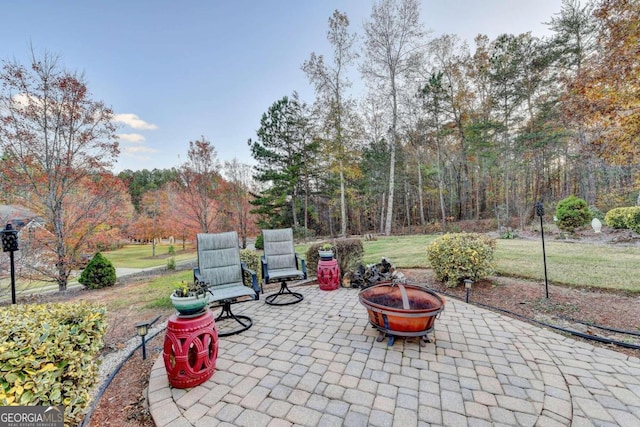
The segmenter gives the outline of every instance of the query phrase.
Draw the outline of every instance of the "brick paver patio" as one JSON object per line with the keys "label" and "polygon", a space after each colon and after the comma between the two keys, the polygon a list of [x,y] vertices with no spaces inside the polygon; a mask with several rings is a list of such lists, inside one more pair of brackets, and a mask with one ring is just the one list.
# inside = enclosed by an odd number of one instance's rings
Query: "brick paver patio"
{"label": "brick paver patio", "polygon": [[262,300],[234,305],[234,313],[251,315],[254,321],[253,328],[238,335],[220,338],[216,370],[211,379],[199,386],[186,390],[170,388],[162,358],[158,358],[151,372],[148,394],[151,414],[158,427],[235,425],[240,426],[477,426],[640,426],[640,359],[584,343],[499,314],[457,301],[448,300],[444,311],[435,322],[435,342],[420,347],[416,339],[397,339],[391,348],[386,341],[376,342],[377,331],[368,325],[366,309],[359,303],[356,289],[323,291],[314,286],[300,286],[295,289],[306,297],[301,303],[287,306],[269,306]]}

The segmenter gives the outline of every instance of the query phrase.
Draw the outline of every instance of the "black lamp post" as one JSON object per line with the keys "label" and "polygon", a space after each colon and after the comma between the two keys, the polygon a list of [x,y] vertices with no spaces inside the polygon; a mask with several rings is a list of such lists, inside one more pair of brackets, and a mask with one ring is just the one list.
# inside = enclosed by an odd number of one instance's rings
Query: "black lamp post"
{"label": "black lamp post", "polygon": [[535,203],[536,215],[540,217],[541,233],[543,253],[544,272],[545,278],[545,294],[546,298],[549,298],[548,283],[547,274],[546,255],[544,239],[544,230],[543,225],[544,207],[541,200]]}
{"label": "black lamp post", "polygon": [[143,360],[147,359],[146,358],[146,336],[148,333],[149,327],[159,320],[161,316],[159,314],[156,318],[150,321],[145,321],[139,322],[135,324],[137,335],[141,337],[142,342],[141,346],[142,348],[142,352]]}
{"label": "black lamp post", "polygon": [[469,303],[470,292],[471,290],[471,285],[473,284],[473,280],[469,279],[464,279],[465,286],[466,292],[466,297],[465,302],[468,303]]}
{"label": "black lamp post", "polygon": [[11,223],[7,223],[5,229],[0,230],[3,252],[9,252],[10,258],[11,289],[12,304],[16,304],[15,275],[14,252],[19,250],[18,245],[18,234],[17,230],[14,230]]}
{"label": "black lamp post", "polygon": [[148,322],[140,322],[135,325],[138,336],[140,336],[142,341],[142,352],[143,360],[147,359],[146,358],[146,343],[145,338],[148,333],[148,329],[150,325]]}

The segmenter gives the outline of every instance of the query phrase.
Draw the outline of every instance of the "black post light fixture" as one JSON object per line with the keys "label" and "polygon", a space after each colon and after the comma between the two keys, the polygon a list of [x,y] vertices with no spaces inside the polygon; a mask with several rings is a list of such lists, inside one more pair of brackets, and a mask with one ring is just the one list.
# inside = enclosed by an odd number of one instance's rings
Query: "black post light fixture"
{"label": "black post light fixture", "polygon": [[544,207],[542,201],[537,201],[535,205],[536,215],[540,217],[541,235],[542,240],[543,258],[544,267],[545,283],[545,296],[548,300],[549,296],[548,283],[547,274],[546,255],[544,239],[544,229],[543,225]]}
{"label": "black post light fixture", "polygon": [[17,230],[14,230],[11,223],[7,223],[4,229],[0,230],[3,252],[9,252],[10,258],[11,289],[12,304],[16,304],[15,274],[14,253],[15,251],[19,250],[18,245],[18,234]]}
{"label": "black post light fixture", "polygon": [[469,302],[471,287],[472,283],[473,285],[473,280],[469,279],[464,279],[465,286],[466,292],[466,300],[465,298],[466,303],[470,303]]}
{"label": "black post light fixture", "polygon": [[148,333],[148,329],[150,325],[148,322],[140,322],[135,325],[137,333],[137,335],[141,337],[142,343],[142,352],[143,360],[146,360],[146,342],[145,338]]}
{"label": "black post light fixture", "polygon": [[142,342],[141,346],[142,348],[142,352],[143,360],[146,360],[146,336],[149,330],[149,327],[155,323],[162,316],[158,316],[151,321],[145,321],[139,322],[135,324],[137,335],[141,337]]}

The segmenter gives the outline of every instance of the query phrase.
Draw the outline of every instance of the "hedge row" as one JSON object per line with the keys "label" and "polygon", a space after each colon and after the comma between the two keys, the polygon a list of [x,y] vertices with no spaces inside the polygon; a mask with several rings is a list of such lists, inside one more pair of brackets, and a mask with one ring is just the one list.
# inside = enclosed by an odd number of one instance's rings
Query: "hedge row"
{"label": "hedge row", "polygon": [[103,339],[106,332],[106,308],[100,305],[84,303],[14,305],[0,309],[0,336],[3,340],[0,344],[0,406],[17,405],[65,405],[65,425],[75,425],[82,420],[84,412],[90,402],[90,392],[97,380],[98,370],[96,359],[103,344]]}
{"label": "hedge row", "polygon": [[631,207],[625,207],[615,208],[608,211],[605,217],[605,223],[610,227],[617,229],[630,229],[637,233],[640,233],[640,206],[635,206]]}

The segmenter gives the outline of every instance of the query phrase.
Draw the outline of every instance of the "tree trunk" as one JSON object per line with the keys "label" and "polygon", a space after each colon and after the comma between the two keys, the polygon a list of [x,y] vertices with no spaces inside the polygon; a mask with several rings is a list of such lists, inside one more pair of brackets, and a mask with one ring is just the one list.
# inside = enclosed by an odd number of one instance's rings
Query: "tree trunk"
{"label": "tree trunk", "polygon": [[385,220],[384,222],[385,214],[385,207],[386,193],[383,192],[381,196],[381,200],[380,219],[380,233],[384,233],[384,228]]}
{"label": "tree trunk", "polygon": [[444,190],[444,186],[441,168],[441,164],[440,156],[441,158],[439,142],[436,152],[437,152],[437,157],[438,179],[438,187],[440,204],[442,227],[442,231],[446,231],[446,216],[445,209]]}
{"label": "tree trunk", "polygon": [[341,237],[346,237],[347,227],[346,202],[345,197],[345,183],[343,163],[343,159],[340,159],[340,184],[341,218]]}
{"label": "tree trunk", "polygon": [[392,143],[391,148],[390,162],[389,193],[387,199],[388,200],[387,205],[386,221],[385,223],[384,234],[388,236],[391,234],[392,223],[393,217],[394,189],[395,183],[394,179],[395,171],[395,145],[396,144]]}
{"label": "tree trunk", "polygon": [[418,162],[418,192],[419,208],[421,225],[424,227],[426,223],[425,218],[424,210],[423,191],[423,186],[421,170],[421,163],[419,159]]}

